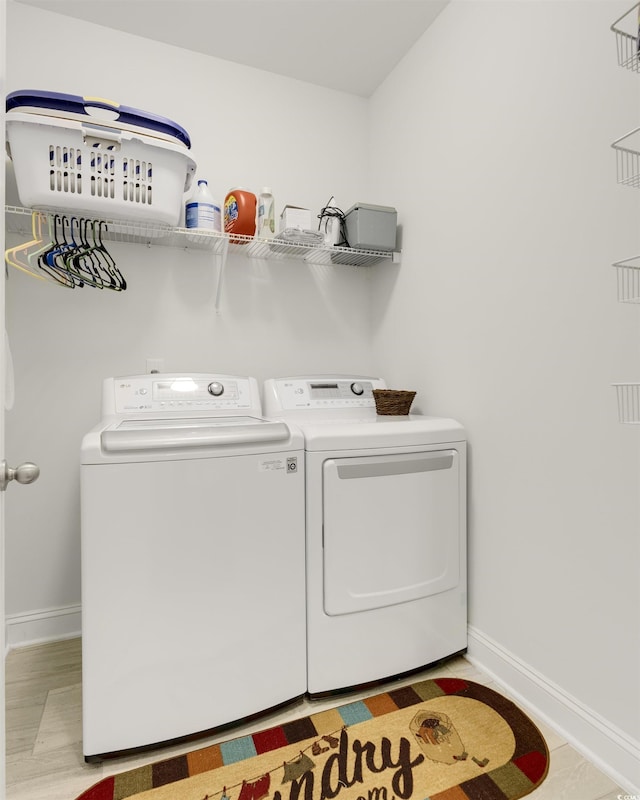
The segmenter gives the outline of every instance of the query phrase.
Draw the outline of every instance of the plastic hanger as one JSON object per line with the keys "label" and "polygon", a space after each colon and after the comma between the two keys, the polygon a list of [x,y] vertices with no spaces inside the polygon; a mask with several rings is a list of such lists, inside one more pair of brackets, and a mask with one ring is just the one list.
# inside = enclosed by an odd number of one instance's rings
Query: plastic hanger
{"label": "plastic hanger", "polygon": [[41,268],[40,263],[40,256],[47,252],[53,246],[54,234],[54,225],[53,218],[49,215],[47,219],[47,230],[48,228],[47,240],[43,239],[42,247],[32,252],[28,252],[27,260],[31,268],[32,272],[37,270],[40,276],[47,280],[52,281],[61,286],[68,286],[68,281],[63,281],[57,273],[50,274]]}
{"label": "plastic hanger", "polygon": [[51,232],[51,244],[43,251],[38,256],[37,262],[40,269],[55,280],[68,288],[73,288],[83,285],[81,281],[72,275],[65,269],[58,266],[55,259],[60,255],[67,250],[69,246],[64,238],[64,219],[56,213],[53,218],[53,224]]}
{"label": "plastic hanger", "polygon": [[[59,214],[48,215],[34,210],[32,214],[32,240],[5,251],[5,262],[33,277],[69,288],[88,286],[122,291],[126,289],[126,281],[104,243],[102,236],[107,229],[107,222],[74,217],[68,218]],[[45,222],[48,227],[45,237]]]}
{"label": "plastic hanger", "polygon": [[33,267],[29,259],[30,250],[37,252],[41,250],[44,243],[43,235],[44,216],[35,210],[32,214],[32,234],[34,238],[30,241],[16,247],[10,248],[5,251],[5,260],[9,265],[14,267],[39,280],[47,280],[46,276]]}
{"label": "plastic hanger", "polygon": [[[83,284],[102,289],[105,285],[103,277],[96,268],[91,256],[91,247],[83,236],[82,225],[87,221],[72,217],[69,223],[69,235],[71,239],[68,250],[60,254],[57,262],[60,267],[60,258],[64,264],[64,268],[75,278]],[[74,223],[77,223],[77,242],[76,236]]]}
{"label": "plastic hanger", "polygon": [[[94,221],[92,228],[94,240],[96,244],[96,252],[99,258],[102,258],[107,270],[114,280],[114,286],[108,287],[118,291],[124,291],[127,286],[125,279],[117,267],[116,263],[107,249],[102,239],[102,232],[108,230],[106,221]],[[96,224],[98,229],[96,238]]]}
{"label": "plastic hanger", "polygon": [[[61,272],[69,274],[65,261],[65,257],[76,247],[71,231],[68,218],[64,215],[61,219],[60,232],[61,240],[59,248],[49,253],[46,258],[48,265]],[[82,281],[75,275],[71,273],[72,279],[77,281],[82,285]],[[71,238],[70,242],[67,238],[67,230]]]}
{"label": "plastic hanger", "polygon": [[81,219],[79,225],[79,236],[83,250],[81,254],[83,268],[91,272],[100,284],[102,288],[113,288],[114,280],[110,273],[104,268],[96,251],[95,240],[92,244],[89,240],[88,231],[93,223],[87,219]]}

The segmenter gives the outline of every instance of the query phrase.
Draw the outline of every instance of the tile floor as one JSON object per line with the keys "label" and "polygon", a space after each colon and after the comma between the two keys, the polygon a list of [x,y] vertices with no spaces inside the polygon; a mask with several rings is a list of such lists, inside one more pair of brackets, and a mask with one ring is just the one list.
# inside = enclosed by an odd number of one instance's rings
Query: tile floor
{"label": "tile floor", "polygon": [[[358,693],[320,700],[301,700],[286,709],[209,738],[140,755],[125,757],[93,765],[84,764],[81,747],[81,639],[70,640],[12,650],[6,660],[7,800],[73,800],[87,788],[105,776],[260,729],[388,689],[389,683]],[[616,800],[624,791],[605,775],[585,760],[554,731],[536,720],[547,741],[551,754],[550,772],[543,784],[529,796],[533,800]],[[461,656],[435,668],[394,683],[395,686],[444,675],[462,677],[489,685],[491,681]]]}

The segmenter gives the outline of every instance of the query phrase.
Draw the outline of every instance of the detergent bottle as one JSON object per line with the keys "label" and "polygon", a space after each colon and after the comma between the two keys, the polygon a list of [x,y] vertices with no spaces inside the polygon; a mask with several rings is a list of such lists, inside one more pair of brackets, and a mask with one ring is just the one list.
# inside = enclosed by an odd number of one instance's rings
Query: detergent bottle
{"label": "detergent bottle", "polygon": [[[241,234],[245,236],[254,236],[256,231],[256,215],[257,199],[255,194],[241,188],[229,190],[225,198],[224,207],[224,231],[228,233]],[[231,238],[231,243],[247,243]]]}
{"label": "detergent bottle", "polygon": [[272,238],[275,234],[275,222],[274,199],[270,188],[266,187],[261,190],[258,199],[258,217],[257,236],[264,238]]}

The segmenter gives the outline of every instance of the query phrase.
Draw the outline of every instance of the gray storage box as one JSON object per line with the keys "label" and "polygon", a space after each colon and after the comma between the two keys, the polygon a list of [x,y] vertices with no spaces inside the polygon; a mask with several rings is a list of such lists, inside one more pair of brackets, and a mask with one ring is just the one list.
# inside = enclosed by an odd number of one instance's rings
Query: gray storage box
{"label": "gray storage box", "polygon": [[349,245],[353,248],[386,251],[394,251],[396,246],[397,213],[396,208],[358,203],[345,213],[346,225],[346,232]]}

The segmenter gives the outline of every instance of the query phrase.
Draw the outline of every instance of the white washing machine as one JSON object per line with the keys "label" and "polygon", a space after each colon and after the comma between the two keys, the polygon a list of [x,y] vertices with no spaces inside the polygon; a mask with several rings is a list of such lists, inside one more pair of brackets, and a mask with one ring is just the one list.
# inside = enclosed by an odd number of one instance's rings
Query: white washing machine
{"label": "white washing machine", "polygon": [[350,687],[411,671],[465,650],[467,641],[466,538],[466,437],[462,426],[455,420],[417,415],[377,417],[372,389],[386,387],[382,379],[347,376],[309,376],[267,380],[264,387],[264,411],[268,417],[294,423],[304,432],[306,467],[307,615],[307,689],[313,695]]}
{"label": "white washing machine", "polygon": [[87,762],[112,753],[171,740],[220,726],[281,704],[306,693],[304,509],[304,455],[302,434],[286,423],[262,419],[258,385],[254,378],[207,374],[150,374],[105,380],[103,392],[103,420],[83,438],[81,454],[83,749]]}

